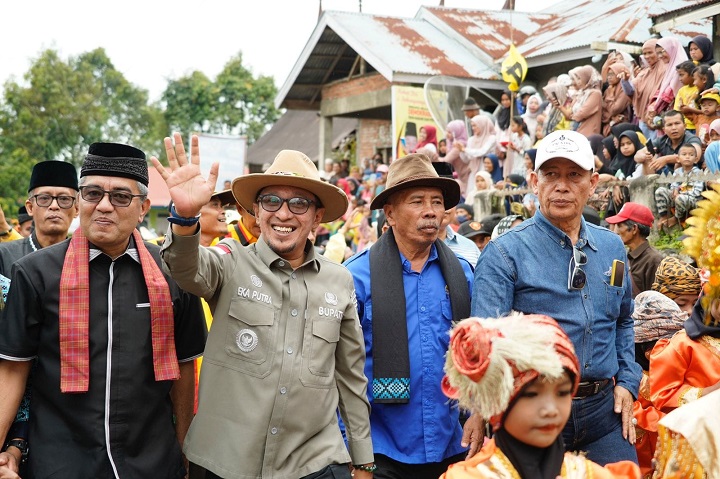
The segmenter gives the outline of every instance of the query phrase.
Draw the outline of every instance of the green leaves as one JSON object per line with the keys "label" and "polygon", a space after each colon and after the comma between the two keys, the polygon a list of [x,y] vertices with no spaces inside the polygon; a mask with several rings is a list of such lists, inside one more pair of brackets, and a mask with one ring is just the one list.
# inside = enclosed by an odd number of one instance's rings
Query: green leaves
{"label": "green leaves", "polygon": [[186,136],[192,132],[219,134],[246,135],[251,144],[280,116],[272,103],[277,91],[271,77],[255,77],[243,66],[241,52],[231,58],[214,81],[197,71],[178,79],[169,80],[161,102],[150,104],[147,90],[130,83],[114,66],[104,49],[99,48],[64,60],[56,50],[50,49],[40,52],[21,81],[6,81],[0,105],[0,203],[10,219],[16,216],[17,207],[23,204],[32,167],[37,162],[51,159],[68,161],[79,167],[90,144],[97,141],[128,143],[158,157],[165,152],[161,140],[176,130]]}

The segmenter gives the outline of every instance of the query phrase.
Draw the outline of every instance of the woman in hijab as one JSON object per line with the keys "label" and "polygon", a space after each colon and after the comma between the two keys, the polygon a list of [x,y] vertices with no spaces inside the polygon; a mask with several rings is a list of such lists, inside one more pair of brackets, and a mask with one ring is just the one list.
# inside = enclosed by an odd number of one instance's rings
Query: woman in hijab
{"label": "woman in hijab", "polygon": [[486,155],[495,151],[496,145],[496,135],[495,126],[492,120],[488,116],[480,114],[473,117],[470,121],[473,134],[468,140],[466,146],[459,145],[460,155],[460,159],[468,165],[469,172],[466,187],[466,198],[471,198],[475,190],[475,175],[479,170],[484,169],[483,165],[483,161]]}
{"label": "woman in hijab", "polygon": [[[571,129],[571,124],[560,109],[560,107],[567,107],[570,103],[567,86],[559,81],[546,86],[542,89],[549,101],[548,105],[545,111],[545,119],[542,132],[546,135],[556,130],[566,130]],[[554,100],[556,97],[558,106],[556,108]]]}
{"label": "woman in hijab", "polygon": [[715,80],[720,78],[720,63],[718,63],[714,60],[713,43],[708,37],[701,35],[695,37],[689,42],[688,47],[690,58],[696,65],[705,64],[709,66],[713,72]]}
{"label": "woman in hijab", "polygon": [[542,99],[539,94],[535,93],[528,98],[525,112],[522,117],[527,127],[531,140],[531,144],[534,144],[536,140],[536,131],[538,122],[537,118],[541,111],[540,107],[542,103]]}
{"label": "woman in hijab", "polygon": [[432,125],[425,125],[419,128],[419,140],[415,148],[412,152],[414,153],[421,149],[425,149],[433,153],[437,154],[438,150],[437,140],[436,133],[436,127]]}
{"label": "woman in hijab", "polygon": [[647,139],[655,138],[656,133],[650,129],[646,122],[647,116],[647,109],[650,104],[655,93],[659,88],[668,66],[666,63],[659,61],[655,49],[657,43],[657,39],[650,39],[643,44],[642,49],[642,56],[647,66],[641,69],[637,68],[635,72],[635,76],[632,80],[624,75],[620,75],[621,84],[626,94],[632,98],[632,103],[634,112],[634,116],[637,120],[641,130]]}
{"label": "woman in hijab", "polygon": [[514,106],[513,116],[518,116],[520,115],[512,101],[512,93],[508,90],[504,90],[501,94],[500,104],[497,107],[493,113],[496,119],[500,131],[505,132],[509,127],[511,115],[510,107]]}
{"label": "woman in hijab", "polygon": [[445,367],[446,374],[440,387],[447,396],[458,400],[460,407],[489,420],[494,432],[493,438],[486,442],[480,451],[470,459],[451,465],[441,479],[491,479],[508,478],[531,479],[555,479],[559,477],[640,478],[638,465],[627,460],[602,467],[580,454],[566,452],[561,432],[571,413],[573,395],[579,384],[580,367],[571,341],[556,321],[547,316],[515,314],[504,318],[471,318],[461,321],[452,331]]}
{"label": "woman in hijab", "polygon": [[620,77],[630,77],[630,72],[624,63],[617,62],[609,66],[607,74],[607,81],[608,85],[603,95],[602,116],[601,115],[603,137],[609,135],[611,126],[619,123],[631,121],[631,100],[624,92],[620,83]]}
{"label": "woman in hijab", "polygon": [[659,87],[655,101],[649,105],[645,123],[651,124],[654,117],[666,111],[670,105],[674,104],[675,95],[682,86],[678,73],[675,67],[681,63],[688,60],[687,54],[679,41],[673,37],[665,37],[658,40],[655,48],[658,57],[666,66],[665,74]]}
{"label": "woman in hijab", "polygon": [[602,108],[602,93],[600,90],[601,78],[599,73],[591,65],[585,65],[581,67],[573,68],[569,73],[576,91],[573,101],[570,107],[561,106],[558,101],[552,100],[554,106],[560,110],[566,117],[572,120],[573,124],[573,129],[586,136],[593,134],[600,133],[601,128]]}
{"label": "woman in hijab", "polygon": [[457,180],[461,189],[461,195],[465,197],[465,192],[470,171],[468,164],[460,159],[461,147],[464,148],[467,144],[468,139],[466,126],[463,120],[454,120],[449,122],[446,128],[447,154],[442,160],[451,164],[457,174]]}
{"label": "woman in hijab", "polygon": [[[642,175],[642,165],[635,162],[634,155],[638,150],[643,148],[637,133],[631,130],[628,130],[621,133],[618,138],[619,144],[616,155],[610,165],[610,169],[612,173],[611,179],[618,180],[631,180]],[[625,202],[629,201],[629,190],[628,186],[614,185],[612,189],[612,196],[608,204],[605,217],[614,216],[619,212]],[[600,181],[609,180],[605,175],[601,175]]]}

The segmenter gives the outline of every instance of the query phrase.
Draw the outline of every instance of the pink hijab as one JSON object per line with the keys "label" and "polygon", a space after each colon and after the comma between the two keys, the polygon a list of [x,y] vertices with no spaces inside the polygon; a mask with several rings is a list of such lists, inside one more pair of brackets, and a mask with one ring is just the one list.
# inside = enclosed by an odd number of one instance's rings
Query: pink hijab
{"label": "pink hijab", "polygon": [[490,141],[495,141],[495,135],[496,135],[494,123],[488,116],[480,114],[482,115],[477,115],[470,120],[481,132],[477,135],[472,135],[467,142],[467,147],[473,149],[478,149]]}
{"label": "pink hijab", "polygon": [[673,37],[666,37],[657,40],[657,45],[663,48],[670,60],[659,88],[660,93],[659,98],[671,104],[677,92],[682,86],[679,76],[675,67],[679,64],[688,60],[687,55],[679,40]]}
{"label": "pink hijab", "polygon": [[421,128],[425,131],[426,137],[424,141],[418,142],[416,148],[412,151],[415,152],[424,147],[425,145],[432,144],[435,146],[435,150],[437,151],[438,143],[437,145],[436,131],[436,127],[431,125],[423,125]]}
{"label": "pink hijab", "polygon": [[465,124],[462,120],[454,120],[449,122],[446,128],[447,132],[448,131],[452,134],[452,138],[448,137],[447,140],[447,150],[449,151],[452,147],[453,143],[456,141],[466,146],[468,138],[467,131]]}

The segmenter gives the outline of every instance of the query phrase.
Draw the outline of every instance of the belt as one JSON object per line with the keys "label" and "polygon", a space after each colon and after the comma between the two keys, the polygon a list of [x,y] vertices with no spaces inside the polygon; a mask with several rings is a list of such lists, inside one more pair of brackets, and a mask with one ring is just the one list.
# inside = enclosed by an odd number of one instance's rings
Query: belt
{"label": "belt", "polygon": [[612,379],[602,379],[604,380],[592,381],[584,381],[579,383],[578,389],[573,398],[574,399],[580,399],[595,395],[603,389]]}

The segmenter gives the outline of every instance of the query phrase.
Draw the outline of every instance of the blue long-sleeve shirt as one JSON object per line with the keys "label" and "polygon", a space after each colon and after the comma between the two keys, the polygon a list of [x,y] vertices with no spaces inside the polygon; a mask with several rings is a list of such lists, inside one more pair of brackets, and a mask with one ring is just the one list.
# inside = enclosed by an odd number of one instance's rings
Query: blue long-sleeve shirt
{"label": "blue long-sleeve shirt", "polygon": [[[407,404],[389,404],[373,403],[371,387],[367,389],[371,407],[371,432],[375,454],[385,455],[397,461],[409,464],[421,464],[440,461],[467,450],[460,445],[462,435],[457,404],[445,397],[440,388],[452,319],[460,320],[465,318],[452,318],[449,288],[461,287],[472,288],[473,274],[469,263],[459,257],[467,283],[462,285],[447,284],[442,274],[436,250],[433,244],[428,260],[420,273],[412,271],[410,262],[401,254],[409,347],[410,371],[410,398]],[[347,261],[345,265],[352,273],[355,284],[359,316],[363,330],[366,348],[365,373],[371,385],[373,381],[372,303],[370,283],[369,250],[365,250]],[[399,287],[396,294],[401,294]]]}
{"label": "blue long-sleeve shirt", "polygon": [[[581,380],[598,380],[615,377],[617,384],[627,389],[637,398],[641,369],[634,359],[633,300],[626,251],[619,237],[608,230],[582,221],[579,239],[576,246],[587,255],[587,264],[582,267],[587,277],[586,286],[580,290],[568,290],[569,263],[573,254],[571,240],[565,233],[551,224],[538,209],[535,216],[488,243],[476,266],[471,309],[473,316],[490,317],[506,314],[512,310],[527,313],[545,314],[557,320],[573,342],[581,367]],[[624,282],[622,287],[610,285],[610,276],[613,263],[616,259],[625,262]]]}

